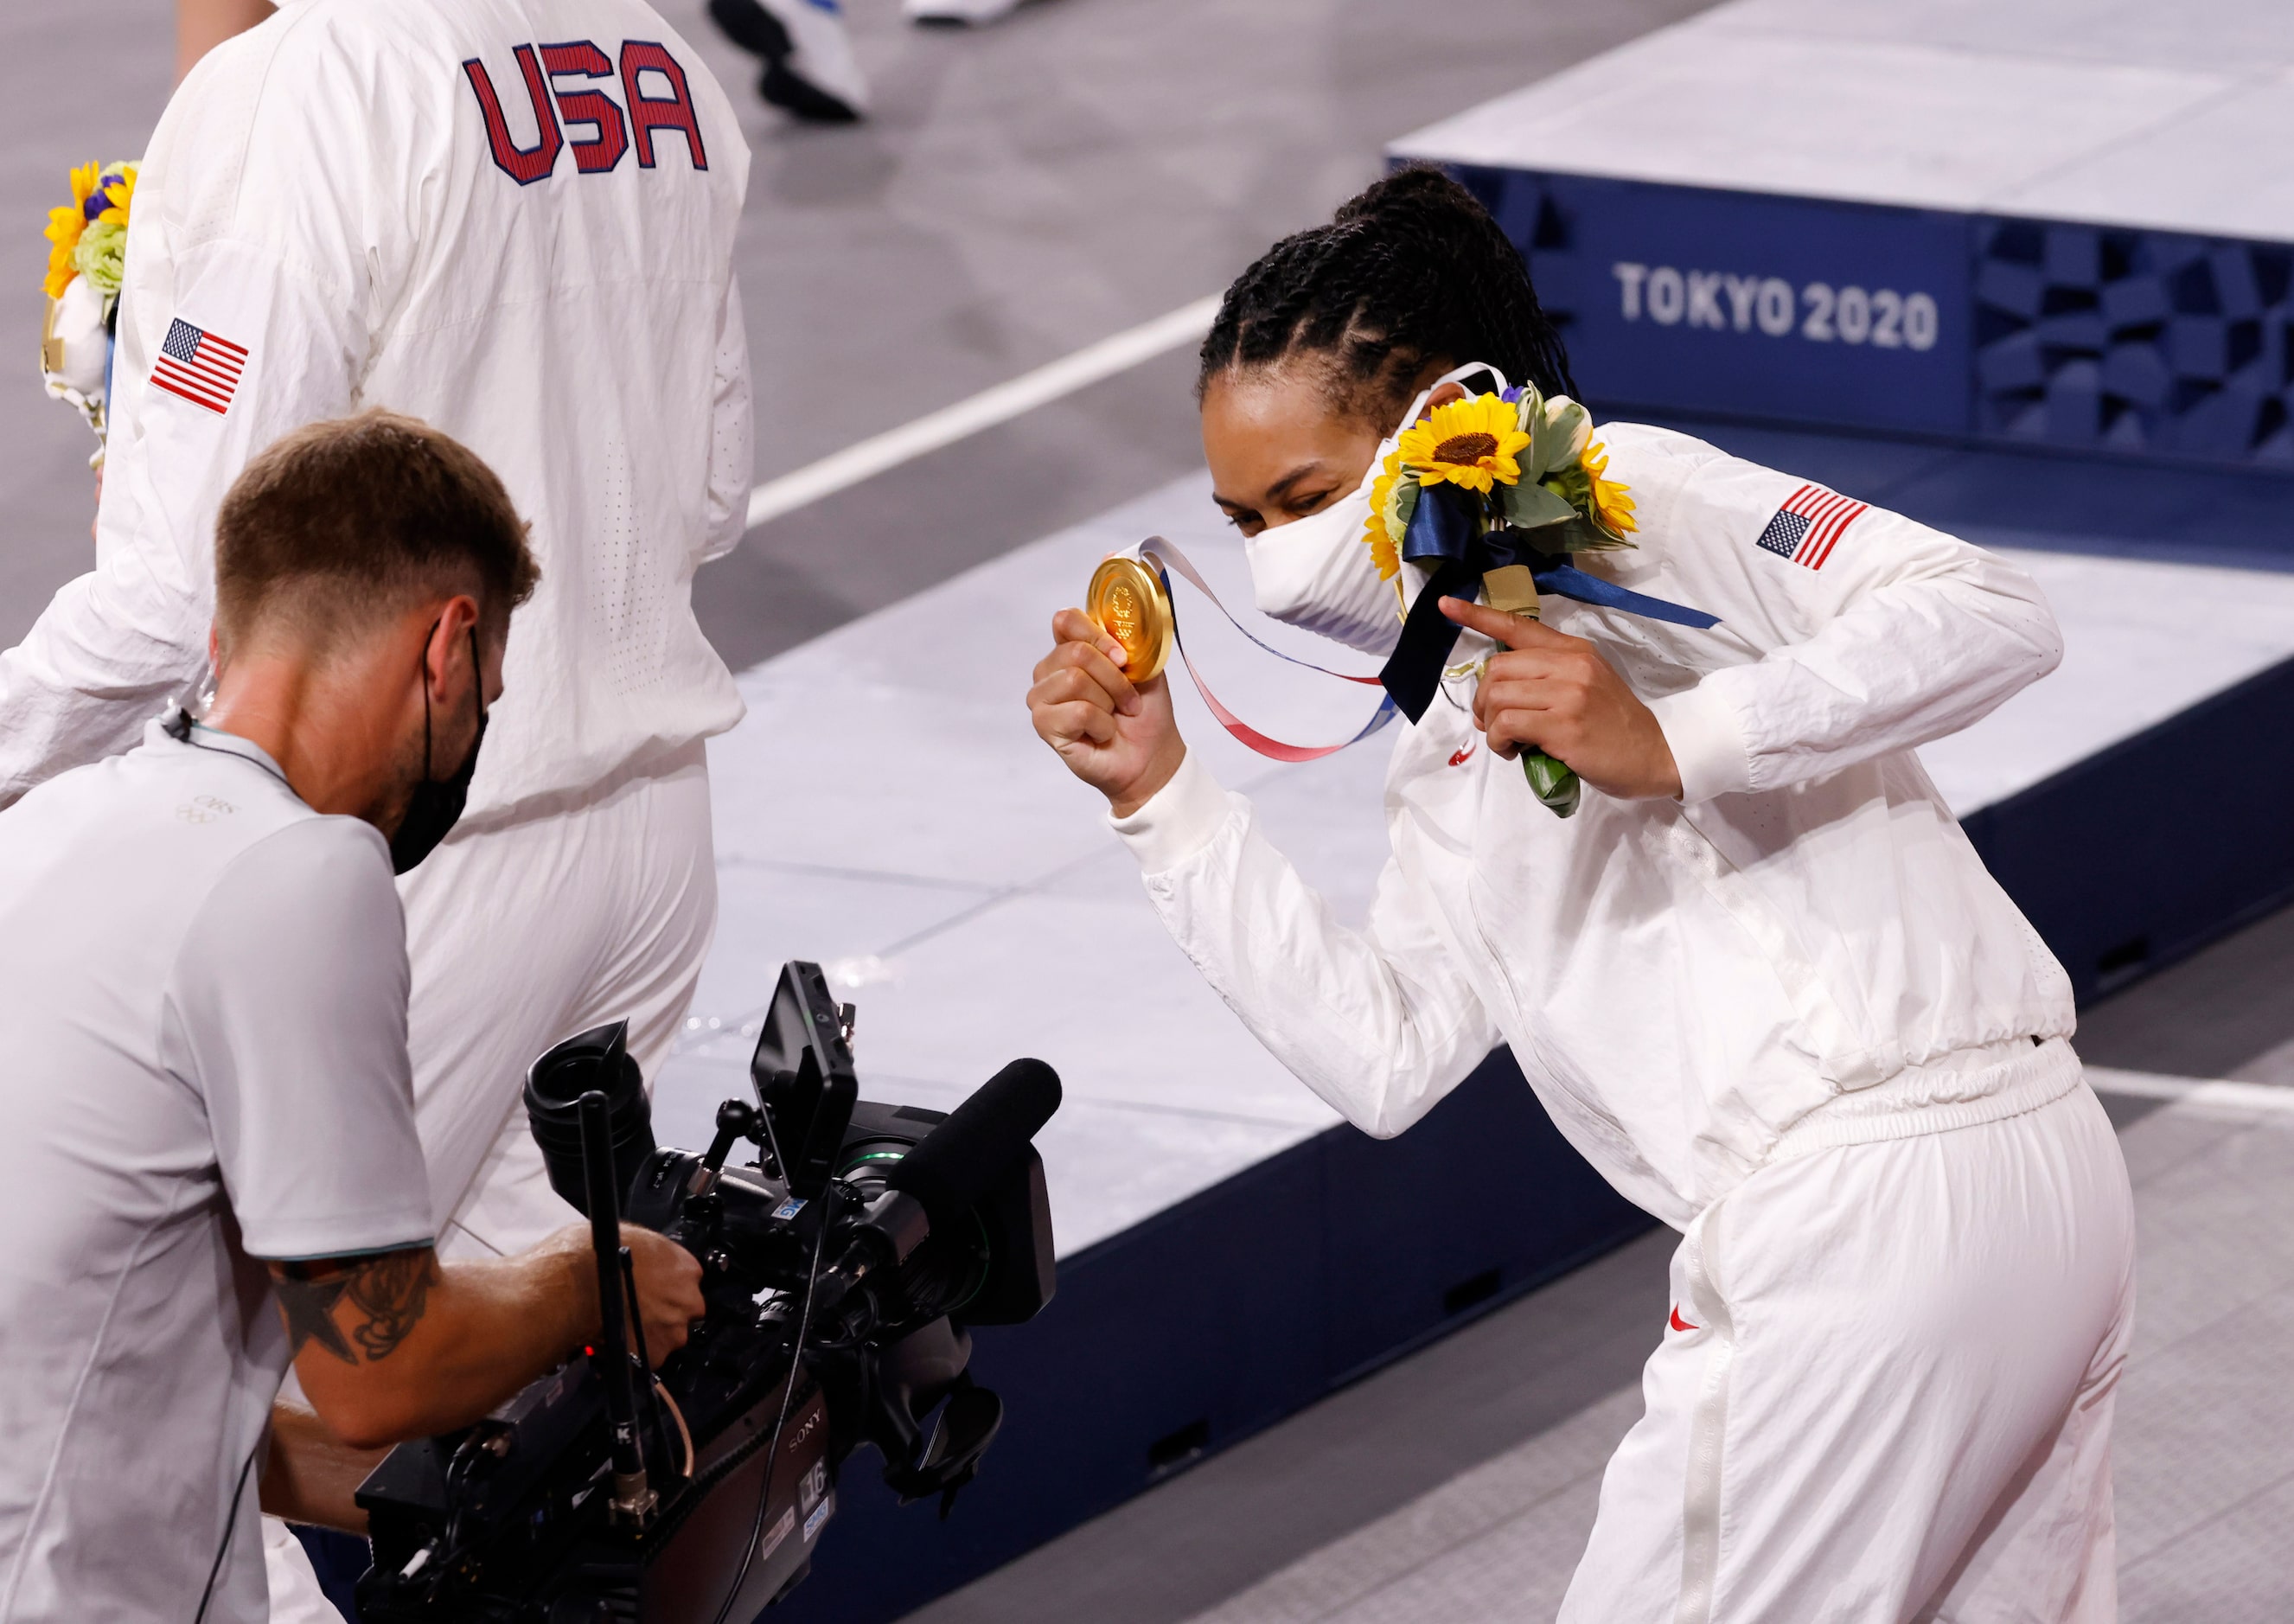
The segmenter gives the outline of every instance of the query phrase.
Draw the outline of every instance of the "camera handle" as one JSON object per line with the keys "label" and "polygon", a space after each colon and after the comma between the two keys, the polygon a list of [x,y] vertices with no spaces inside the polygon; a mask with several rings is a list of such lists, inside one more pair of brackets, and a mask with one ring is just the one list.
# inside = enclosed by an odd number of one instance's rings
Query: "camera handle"
{"label": "camera handle", "polygon": [[960,1490],[975,1478],[982,1457],[999,1432],[1005,1411],[999,1395],[975,1383],[967,1372],[958,1375],[949,1388],[936,1424],[912,1463],[887,1465],[883,1478],[905,1504],[938,1494],[940,1499],[940,1518],[946,1521]]}
{"label": "camera handle", "polygon": [[593,1371],[600,1381],[610,1433],[613,1486],[609,1506],[614,1522],[641,1525],[654,1508],[657,1498],[648,1485],[639,1440],[623,1292],[619,1194],[614,1186],[607,1102],[604,1092],[593,1089],[582,1093],[577,1103],[585,1186],[598,1277],[601,1332],[590,1355]]}
{"label": "camera handle", "polygon": [[[687,1185],[687,1198],[705,1196],[714,1188],[736,1141],[745,1139],[763,1149],[765,1138],[763,1116],[758,1108],[740,1101],[728,1099],[720,1104],[713,1138]],[[777,1176],[781,1171],[777,1166],[768,1171]]]}

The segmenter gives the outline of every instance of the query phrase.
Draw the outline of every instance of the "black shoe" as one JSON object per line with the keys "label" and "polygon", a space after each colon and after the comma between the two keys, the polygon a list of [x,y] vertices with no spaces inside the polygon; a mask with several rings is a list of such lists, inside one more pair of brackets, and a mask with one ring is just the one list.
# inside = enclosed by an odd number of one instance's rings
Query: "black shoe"
{"label": "black shoe", "polygon": [[706,10],[711,20],[734,45],[772,63],[785,60],[793,52],[793,45],[786,29],[755,0],[708,0]]}
{"label": "black shoe", "polygon": [[[825,124],[850,124],[861,118],[866,86],[835,8],[809,0],[788,0],[789,18],[777,15],[759,0],[707,0],[708,16],[731,42],[763,60],[758,91],[762,100],[802,121]],[[791,20],[809,38],[800,39],[792,30]]]}

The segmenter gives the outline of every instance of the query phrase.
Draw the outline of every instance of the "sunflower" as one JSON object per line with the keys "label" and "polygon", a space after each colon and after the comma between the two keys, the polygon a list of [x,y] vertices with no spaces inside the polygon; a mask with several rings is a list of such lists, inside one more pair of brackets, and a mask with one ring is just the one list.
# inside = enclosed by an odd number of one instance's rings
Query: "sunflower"
{"label": "sunflower", "polygon": [[1599,526],[1618,536],[1636,531],[1635,504],[1625,484],[1603,478],[1609,457],[1606,447],[1598,441],[1589,441],[1581,454],[1581,464],[1590,479],[1589,514]]}
{"label": "sunflower", "polygon": [[1488,494],[1494,483],[1517,484],[1521,474],[1515,454],[1530,445],[1531,437],[1518,428],[1518,409],[1491,393],[1475,399],[1453,401],[1435,408],[1426,420],[1411,425],[1400,438],[1398,454],[1416,472],[1421,486],[1447,482],[1475,493]]}
{"label": "sunflower", "polygon": [[138,165],[120,162],[103,175],[102,193],[106,207],[95,217],[96,223],[114,223],[125,227],[129,224],[132,201],[138,177]]}
{"label": "sunflower", "polygon": [[1393,580],[1399,572],[1399,554],[1387,517],[1390,499],[1402,470],[1402,458],[1399,450],[1388,454],[1372,486],[1370,514],[1366,521],[1364,540],[1371,550],[1374,565],[1381,580]]}
{"label": "sunflower", "polygon": [[45,233],[53,244],[43,289],[50,298],[59,298],[77,273],[74,257],[87,221],[85,205],[95,188],[102,166],[92,162],[72,168],[69,177],[75,198],[73,206],[52,208]]}

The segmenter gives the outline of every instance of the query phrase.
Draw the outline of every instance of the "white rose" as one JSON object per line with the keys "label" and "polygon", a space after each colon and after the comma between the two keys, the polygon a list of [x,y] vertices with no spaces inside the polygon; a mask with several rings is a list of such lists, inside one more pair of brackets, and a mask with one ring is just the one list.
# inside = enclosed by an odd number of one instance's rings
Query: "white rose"
{"label": "white rose", "polygon": [[53,382],[91,399],[102,392],[110,341],[104,327],[104,295],[85,276],[76,276],[52,306],[46,338],[51,341],[43,346],[44,373]]}
{"label": "white rose", "polygon": [[1547,425],[1557,431],[1574,414],[1570,427],[1566,454],[1553,466],[1566,466],[1579,460],[1591,438],[1592,426],[1590,413],[1581,405],[1565,396],[1556,396],[1547,400],[1544,408]]}

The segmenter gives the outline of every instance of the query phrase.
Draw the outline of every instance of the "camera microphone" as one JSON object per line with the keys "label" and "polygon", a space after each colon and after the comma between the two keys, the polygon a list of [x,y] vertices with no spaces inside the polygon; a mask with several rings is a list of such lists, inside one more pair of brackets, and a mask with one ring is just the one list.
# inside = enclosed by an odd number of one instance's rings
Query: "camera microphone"
{"label": "camera microphone", "polygon": [[961,1233],[964,1216],[994,1192],[1061,1104],[1062,1089],[1055,1071],[1039,1060],[1023,1057],[1007,1065],[886,1171],[882,1189],[866,1211],[845,1253],[818,1283],[824,1311],[841,1318],[842,1334],[858,1334],[874,1323],[873,1285],[863,1285],[906,1263],[929,1233]]}
{"label": "camera microphone", "polygon": [[990,1193],[1062,1104],[1062,1088],[1054,1069],[1036,1058],[1013,1060],[959,1106],[886,1173],[885,1187],[910,1196],[921,1204],[934,1228],[945,1228]]}

